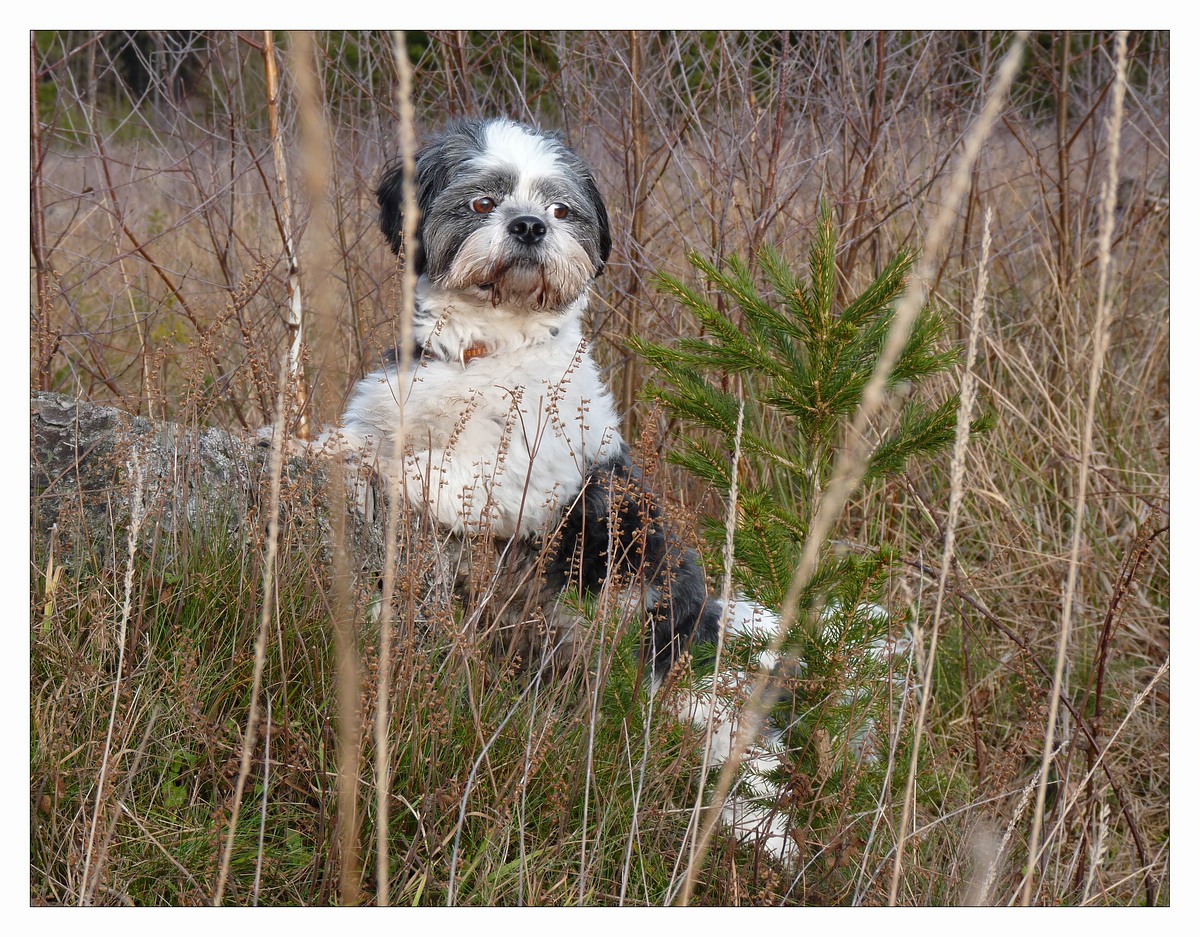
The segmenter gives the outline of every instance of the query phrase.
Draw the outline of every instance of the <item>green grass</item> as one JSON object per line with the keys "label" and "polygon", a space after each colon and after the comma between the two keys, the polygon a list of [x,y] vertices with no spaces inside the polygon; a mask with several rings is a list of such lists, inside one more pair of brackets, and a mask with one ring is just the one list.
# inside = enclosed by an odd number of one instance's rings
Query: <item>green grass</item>
{"label": "green grass", "polygon": [[[624,879],[627,902],[660,905],[669,893],[698,779],[698,737],[663,711],[662,697],[648,726],[639,635],[615,620],[598,627],[586,657],[561,678],[539,681],[495,658],[483,634],[458,641],[428,626],[397,633],[389,753],[393,784],[388,835],[392,900],[436,905],[447,902],[453,860],[456,904],[616,903]],[[260,553],[246,544],[196,539],[183,555],[162,564],[140,554],[134,580],[134,607],[113,741],[114,753],[98,841],[110,821],[116,824],[98,900],[158,905],[209,901],[231,801],[249,693],[259,601]],[[228,901],[249,904],[261,862],[260,904],[307,904],[335,901],[337,868],[330,858],[337,823],[333,643],[328,627],[326,588],[291,542],[280,565],[280,611],[268,641],[263,687],[270,714],[264,714],[232,852]],[[32,682],[47,692],[35,696],[31,762],[33,784],[45,794],[30,843],[36,902],[70,902],[87,842],[114,676],[113,582],[99,589],[93,575],[67,573],[59,582],[49,617],[31,637]],[[361,817],[363,884],[371,898],[376,811],[370,771],[374,756],[369,701],[375,691],[377,630],[365,621],[358,630],[366,675],[363,683]],[[41,597],[45,584],[35,575],[31,590]],[[636,797],[638,828],[630,837]]]}

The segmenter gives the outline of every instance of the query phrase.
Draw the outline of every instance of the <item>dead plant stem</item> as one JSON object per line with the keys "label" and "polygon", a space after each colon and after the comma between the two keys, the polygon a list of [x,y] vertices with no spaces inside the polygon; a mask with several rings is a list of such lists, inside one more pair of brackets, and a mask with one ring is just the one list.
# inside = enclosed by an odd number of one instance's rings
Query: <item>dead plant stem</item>
{"label": "dead plant stem", "polygon": [[[375,730],[375,778],[377,806],[376,871],[376,900],[381,907],[389,904],[388,820],[389,816],[390,774],[388,737],[392,648],[393,608],[399,541],[399,520],[403,510],[402,470],[397,468],[388,473],[389,499],[385,539],[385,561],[381,587],[379,673]],[[397,96],[400,153],[403,161],[403,241],[405,252],[401,275],[398,374],[407,375],[411,370],[413,315],[416,278],[414,269],[407,259],[416,236],[417,212],[414,184],[416,147],[414,110],[412,100],[412,67],[408,57],[405,32],[393,33],[393,51],[398,79]],[[405,393],[396,396],[397,415],[391,465],[402,466],[406,440]]]}
{"label": "dead plant stem", "polygon": [[1116,73],[1117,78],[1108,125],[1108,173],[1100,235],[1100,264],[1096,315],[1092,338],[1093,351],[1079,458],[1079,470],[1073,519],[1073,528],[1053,681],[1043,748],[1042,768],[1029,841],[1029,860],[1025,872],[1021,903],[1027,906],[1032,901],[1035,858],[1038,854],[1047,787],[1047,768],[1054,742],[1061,691],[1071,631],[1071,619],[1086,510],[1086,495],[1096,404],[1106,348],[1108,343],[1111,300],[1108,290],[1109,253],[1114,225],[1121,118],[1126,85],[1126,32],[1118,32],[1117,37]]}
{"label": "dead plant stem", "polygon": [[294,385],[296,412],[296,436],[303,440],[309,439],[306,393],[301,358],[304,336],[304,321],[299,262],[292,229],[292,209],[288,186],[287,163],[279,119],[279,89],[278,70],[272,31],[266,30],[263,34],[263,54],[266,78],[269,130],[273,148],[276,180],[279,195],[284,253],[287,266],[287,283],[289,302],[285,310],[285,323],[288,331],[287,380]]}
{"label": "dead plant stem", "polygon": [[89,876],[93,858],[93,850],[97,828],[104,804],[104,798],[112,754],[112,744],[117,718],[117,711],[125,669],[126,639],[132,607],[133,589],[138,539],[146,513],[143,499],[145,486],[145,471],[135,449],[127,466],[131,484],[127,563],[124,582],[124,596],[118,631],[118,657],[113,682],[113,695],[99,777],[96,792],[84,864],[82,887],[80,893],[80,907],[89,904],[99,885],[100,870],[98,866],[93,881]]}
{"label": "dead plant stem", "polygon": [[906,782],[888,904],[895,905],[908,825],[913,812],[918,761],[933,682],[933,669],[938,643],[945,592],[954,553],[958,518],[962,504],[966,454],[976,387],[974,364],[978,345],[988,280],[988,265],[991,242],[991,211],[990,207],[985,215],[975,293],[969,327],[967,349],[960,389],[960,402],[957,417],[954,449],[952,453],[949,502],[931,632],[925,670],[921,678],[920,701],[915,722],[912,750]]}

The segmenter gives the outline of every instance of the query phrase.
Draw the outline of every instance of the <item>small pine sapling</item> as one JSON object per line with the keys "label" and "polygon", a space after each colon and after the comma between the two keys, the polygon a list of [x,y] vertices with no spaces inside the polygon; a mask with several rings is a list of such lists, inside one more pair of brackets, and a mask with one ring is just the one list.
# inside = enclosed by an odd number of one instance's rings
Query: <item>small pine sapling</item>
{"label": "small pine sapling", "polygon": [[[703,292],[672,276],[660,275],[657,286],[697,318],[701,337],[685,338],[671,346],[635,339],[631,347],[655,368],[656,378],[645,393],[680,425],[679,442],[668,458],[729,499],[739,407],[744,406],[733,557],[735,581],[749,598],[777,610],[783,602],[820,499],[833,474],[837,452],[881,352],[915,255],[901,250],[862,293],[837,309],[836,232],[830,212],[823,206],[804,283],[774,249],[764,248],[758,256],[758,268],[769,291],[761,290],[750,265],[733,257],[722,270],[693,252],[689,261],[709,287]],[[786,726],[783,789],[792,793],[793,826],[822,839],[833,822],[873,803],[879,789],[867,783],[888,736],[879,730],[894,716],[897,686],[890,631],[904,630],[884,610],[887,574],[897,555],[887,543],[874,544],[868,553],[839,551],[831,541],[823,545],[817,571],[801,596],[796,625],[783,646],[797,663],[780,678],[787,687],[775,714],[778,725]],[[937,400],[924,383],[955,366],[960,357],[947,340],[946,315],[929,304],[922,309],[886,386],[896,394],[889,427],[871,449],[861,484],[866,486],[949,450],[954,441],[958,394]],[[740,668],[769,641],[764,634],[728,643],[728,667]],[[726,535],[724,517],[701,521],[712,556],[719,556]],[[972,422],[974,434],[990,428],[990,415]]]}

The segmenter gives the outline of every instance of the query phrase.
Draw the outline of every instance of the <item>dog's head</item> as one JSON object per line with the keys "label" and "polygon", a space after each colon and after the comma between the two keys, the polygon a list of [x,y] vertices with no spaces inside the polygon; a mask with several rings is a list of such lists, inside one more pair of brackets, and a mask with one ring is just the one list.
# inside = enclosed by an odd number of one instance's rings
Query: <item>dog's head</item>
{"label": "dog's head", "polygon": [[[587,164],[557,137],[508,120],[459,120],[417,154],[414,192],[420,214],[415,248],[409,255],[416,271],[443,288],[467,292],[510,307],[559,310],[570,306],[602,271],[612,248],[607,212]],[[403,172],[398,160],[387,169],[377,191],[381,212],[381,226],[394,251],[400,251],[403,227]]]}

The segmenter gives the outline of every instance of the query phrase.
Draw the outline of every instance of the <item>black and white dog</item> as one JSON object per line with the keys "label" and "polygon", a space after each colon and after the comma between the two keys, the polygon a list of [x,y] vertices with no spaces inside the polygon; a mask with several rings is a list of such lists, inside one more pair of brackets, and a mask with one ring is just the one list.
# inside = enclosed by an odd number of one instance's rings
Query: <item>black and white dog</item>
{"label": "black and white dog", "polygon": [[[573,582],[584,591],[597,591],[614,575],[643,596],[651,625],[646,638],[659,678],[691,640],[716,641],[721,611],[708,597],[699,558],[675,539],[631,462],[612,400],[581,331],[590,285],[603,270],[611,247],[607,211],[587,164],[558,139],[504,119],[455,123],[417,155],[414,188],[420,213],[417,242],[408,255],[419,277],[415,305],[413,371],[401,375],[395,362],[359,381],[342,420],[342,433],[352,445],[369,445],[384,460],[390,455],[397,424],[397,399],[403,395],[407,452],[399,471],[408,501],[454,534],[555,541],[547,572],[556,591]],[[382,229],[397,252],[402,240],[403,179],[399,165],[387,171],[378,189]]]}
{"label": "black and white dog", "polygon": [[[775,617],[743,601],[728,610],[708,595],[699,557],[674,534],[631,459],[614,405],[583,335],[582,322],[591,285],[604,269],[611,247],[608,213],[590,169],[560,138],[508,120],[459,120],[416,155],[413,189],[420,213],[416,243],[405,247],[418,276],[411,369],[401,374],[396,360],[358,382],[338,430],[339,447],[369,453],[383,476],[398,480],[408,502],[446,534],[506,543],[510,562],[547,554],[539,591],[549,604],[571,583],[587,593],[616,585],[646,619],[645,641],[655,686],[692,641],[716,642],[723,618],[731,631],[772,628]],[[712,764],[725,760],[736,729],[736,714],[714,696],[691,696],[679,705],[679,716],[703,724],[713,719]],[[782,818],[763,808],[733,804],[725,809],[726,820],[738,834],[763,836],[769,851],[782,856],[792,848]],[[400,166],[392,166],[377,187],[382,229],[395,252],[402,248],[404,178]],[[766,773],[780,764],[767,743],[750,756],[753,767]],[[404,412],[404,451],[399,465],[393,458],[401,399]],[[555,629],[570,631],[569,616],[553,620]],[[570,633],[559,633],[554,640],[569,647]]]}

